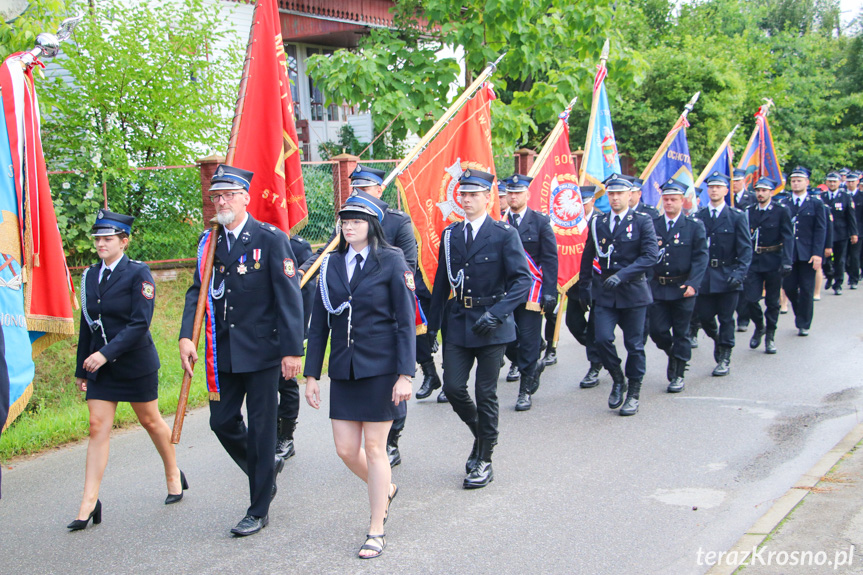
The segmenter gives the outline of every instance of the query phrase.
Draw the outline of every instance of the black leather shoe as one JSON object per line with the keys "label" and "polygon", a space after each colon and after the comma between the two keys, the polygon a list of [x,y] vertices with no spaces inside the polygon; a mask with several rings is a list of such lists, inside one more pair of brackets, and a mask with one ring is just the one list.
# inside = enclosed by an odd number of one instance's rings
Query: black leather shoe
{"label": "black leather shoe", "polygon": [[849,283],[849,289],[854,290],[858,289],[857,288],[857,284],[856,282],[854,283]]}
{"label": "black leather shoe", "polygon": [[612,389],[608,401],[608,405],[610,409],[616,409],[620,407],[624,401],[624,395],[628,389],[624,374],[620,367],[618,365],[617,367],[609,370],[613,379]]}
{"label": "black leather shoe", "polygon": [[833,289],[835,295],[842,295],[842,291],[843,291],[841,286],[835,286]]}
{"label": "black leather shoe", "polygon": [[756,349],[760,346],[762,339],[766,333],[764,329],[756,327],[756,329],[751,339],[750,340],[749,345],[751,349]]}
{"label": "black leather shoe", "polygon": [[767,334],[765,341],[765,353],[770,354],[776,354],[777,350],[776,346],[774,342],[774,338],[773,334]]}
{"label": "black leather shoe", "polygon": [[478,441],[475,437],[473,444],[471,452],[466,462],[465,467],[465,472],[468,474],[475,468],[478,461],[479,451]]}
{"label": "black leather shoe", "polygon": [[592,388],[597,386],[599,382],[599,377],[602,367],[602,363],[591,363],[587,373],[579,384],[581,388]]}
{"label": "black leather shoe", "polygon": [[635,415],[638,411],[639,403],[639,399],[628,395],[622,407],[620,408],[619,415],[624,416],[630,416]]}
{"label": "black leather shoe", "polygon": [[281,459],[286,460],[295,455],[295,451],[293,434],[297,423],[296,419],[279,418],[277,426],[277,436],[276,455]]}
{"label": "black leather shoe", "polygon": [[805,328],[799,328],[798,331],[798,336],[808,336],[809,332],[809,330]]}
{"label": "black leather shoe", "polygon": [[259,517],[250,515],[246,515],[231,531],[231,533],[238,537],[242,537],[251,535],[257,533],[267,526],[269,521],[268,516]]}
{"label": "black leather shoe", "polygon": [[719,358],[717,364],[712,373],[713,376],[721,377],[730,374],[730,367],[731,347],[719,346],[718,350]]}
{"label": "black leather shoe", "polygon": [[472,489],[483,488],[493,481],[492,456],[494,444],[490,440],[484,439],[478,439],[478,460],[476,464],[464,480],[463,485],[464,489]]}
{"label": "black leather shoe", "polygon": [[416,399],[424,399],[430,396],[435,389],[441,388],[442,384],[437,372],[436,367],[433,361],[429,361],[420,365],[424,375],[424,378],[421,386],[416,394]]}
{"label": "black leather shoe", "polygon": [[530,410],[532,405],[531,398],[529,394],[523,391],[522,390],[519,394],[517,402],[515,408],[516,411],[526,411]]}
{"label": "black leather shoe", "polygon": [[437,403],[448,403],[448,399],[445,394],[446,393],[442,390],[438,393],[437,400],[436,398]]}
{"label": "black leather shoe", "polygon": [[189,488],[186,478],[184,474],[181,469],[180,473],[181,475],[181,485],[182,491],[178,494],[171,494],[169,493],[165,500],[165,505],[167,505],[179,502],[183,497],[183,492]]}
{"label": "black leather shoe", "polygon": [[525,384],[524,390],[530,395],[534,395],[538,391],[540,384],[540,379],[543,372],[544,372],[545,366],[541,358],[535,366],[533,373],[529,376],[522,375],[521,379]]}
{"label": "black leather shoe", "polygon": [[513,363],[510,368],[506,377],[506,381],[511,382],[518,381],[520,378],[520,374],[518,366]]}
{"label": "black leather shoe", "polygon": [[675,376],[669,384],[667,388],[667,393],[678,393],[683,391],[685,387],[685,382],[683,376]]}
{"label": "black leather shoe", "polygon": [[67,525],[67,527],[70,531],[81,530],[85,529],[88,525],[91,518],[94,525],[100,524],[102,517],[102,507],[101,502],[98,498],[93,510],[85,520],[76,519]]}
{"label": "black leather shoe", "polygon": [[548,347],[545,354],[544,359],[544,364],[547,366],[556,365],[557,361],[556,347]]}

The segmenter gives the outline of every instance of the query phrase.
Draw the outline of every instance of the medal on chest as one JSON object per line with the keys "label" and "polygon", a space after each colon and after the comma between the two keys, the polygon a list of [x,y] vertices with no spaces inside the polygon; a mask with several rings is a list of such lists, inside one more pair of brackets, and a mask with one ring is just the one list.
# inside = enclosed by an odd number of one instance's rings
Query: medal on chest
{"label": "medal on chest", "polygon": [[628,239],[631,239],[632,237],[632,231],[633,227],[632,224],[629,224],[626,229],[626,234]]}
{"label": "medal on chest", "polygon": [[679,232],[674,235],[674,244],[679,244],[680,242],[679,238],[680,234]]}
{"label": "medal on chest", "polygon": [[243,275],[247,272],[247,268],[245,264],[246,258],[247,260],[247,255],[243,254],[239,260],[239,264],[237,267],[237,272],[239,275]]}
{"label": "medal on chest", "polygon": [[254,268],[255,269],[260,269],[261,249],[254,249],[253,252],[253,257],[255,261]]}

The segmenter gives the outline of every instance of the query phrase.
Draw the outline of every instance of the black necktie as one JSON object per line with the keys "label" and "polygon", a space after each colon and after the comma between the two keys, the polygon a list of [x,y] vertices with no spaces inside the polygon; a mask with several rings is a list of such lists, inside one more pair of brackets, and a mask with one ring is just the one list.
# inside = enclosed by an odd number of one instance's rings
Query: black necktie
{"label": "black necktie", "polygon": [[674,224],[674,221],[670,220],[668,220],[668,230],[666,231],[670,232]]}
{"label": "black necktie", "polygon": [[227,251],[230,252],[230,251],[235,239],[233,233],[230,231],[226,231],[227,247]]}
{"label": "black necktie", "polygon": [[517,227],[515,214],[511,213],[509,215],[509,222],[512,226]]}
{"label": "black necktie", "polygon": [[619,215],[615,215],[613,221],[613,227],[611,231],[614,232],[617,228],[620,223],[620,217]]}
{"label": "black necktie", "polygon": [[513,217],[513,223],[516,228],[519,226],[520,220],[521,219],[519,214],[514,214]]}
{"label": "black necktie", "polygon": [[711,209],[711,217],[714,221],[717,217],[717,210],[715,209]]}
{"label": "black necktie", "polygon": [[474,239],[472,227],[470,223],[466,223],[465,229],[467,234],[466,237],[466,250],[469,251],[472,245]]}
{"label": "black necktie", "polygon": [[355,264],[353,274],[350,281],[350,286],[351,290],[355,289],[358,283],[362,267],[363,257],[360,253],[355,256]]}
{"label": "black necktie", "polygon": [[103,271],[102,277],[99,283],[99,287],[100,293],[102,292],[106,284],[111,273],[111,268],[105,268],[104,273]]}

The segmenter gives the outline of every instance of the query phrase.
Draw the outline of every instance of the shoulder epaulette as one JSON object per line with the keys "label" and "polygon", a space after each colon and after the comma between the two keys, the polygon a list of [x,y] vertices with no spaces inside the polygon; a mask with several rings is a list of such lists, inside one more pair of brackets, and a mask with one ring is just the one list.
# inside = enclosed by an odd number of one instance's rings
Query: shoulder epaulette
{"label": "shoulder epaulette", "polygon": [[501,227],[507,230],[512,229],[511,225],[503,221],[496,220],[492,220],[496,226]]}
{"label": "shoulder epaulette", "polygon": [[259,225],[260,228],[266,230],[271,233],[275,235],[277,232],[278,228],[274,225],[261,222]]}

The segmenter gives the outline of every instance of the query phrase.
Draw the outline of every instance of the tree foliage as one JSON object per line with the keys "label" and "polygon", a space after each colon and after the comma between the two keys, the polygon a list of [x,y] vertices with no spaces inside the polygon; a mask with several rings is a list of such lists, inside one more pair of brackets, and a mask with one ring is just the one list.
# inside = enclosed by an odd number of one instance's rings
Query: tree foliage
{"label": "tree foliage", "polygon": [[43,32],[56,33],[60,23],[65,17],[65,2],[61,0],[31,0],[26,10],[10,22],[0,21],[0,62],[14,52],[30,50],[34,47],[36,36]]}

